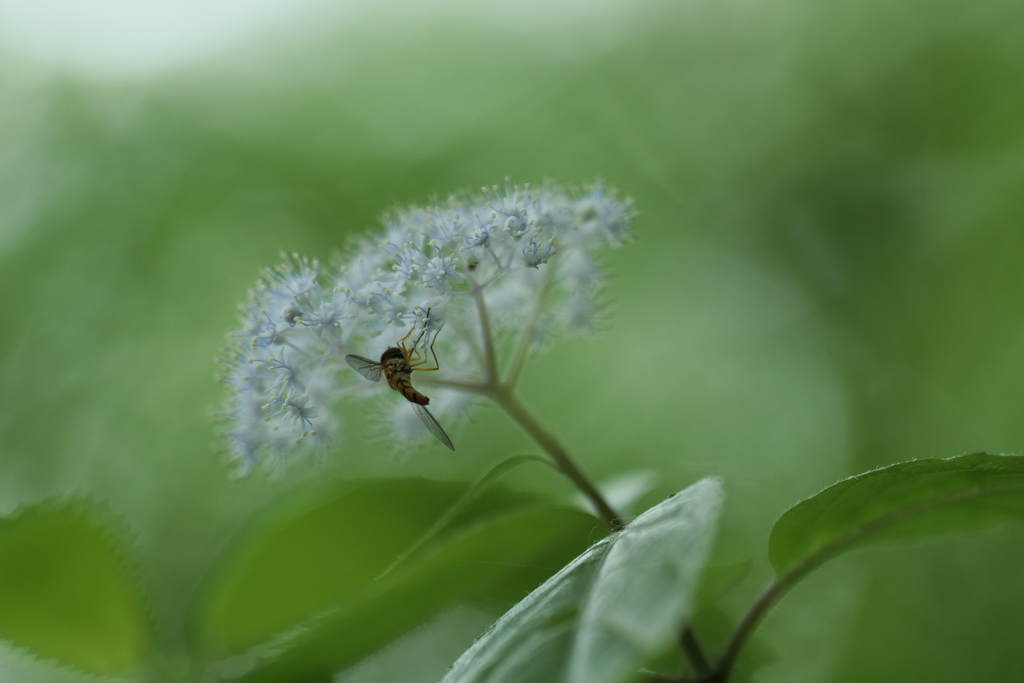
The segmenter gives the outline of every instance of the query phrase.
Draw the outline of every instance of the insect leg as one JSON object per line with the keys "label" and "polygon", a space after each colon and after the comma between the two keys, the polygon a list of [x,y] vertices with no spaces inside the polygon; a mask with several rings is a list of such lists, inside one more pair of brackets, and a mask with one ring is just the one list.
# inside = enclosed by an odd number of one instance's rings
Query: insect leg
{"label": "insect leg", "polygon": [[[426,354],[421,351],[420,346],[425,336],[430,339],[429,331],[430,323],[430,308],[428,308],[424,317],[422,329],[407,353],[411,364],[421,364],[426,361]],[[436,341],[436,332],[434,338]],[[402,341],[404,342],[408,335]],[[410,330],[410,334],[414,330]]]}
{"label": "insect leg", "polygon": [[434,349],[434,345],[436,342],[440,329],[438,329],[434,336],[429,348],[435,363],[435,367],[430,370],[440,370],[440,365],[436,355],[436,351]]}
{"label": "insect leg", "polygon": [[414,366],[416,370],[421,372],[426,371],[435,371],[440,369],[439,361],[438,361],[434,347],[438,335],[440,331],[440,327],[435,333],[429,347],[429,352],[433,357],[435,364],[435,368],[423,368],[418,366],[426,364],[427,360],[424,356],[423,360],[418,360]]}
{"label": "insect leg", "polygon": [[426,328],[425,326],[417,337],[415,341],[412,346],[413,353],[417,353],[418,346],[426,333]]}
{"label": "insect leg", "polygon": [[395,346],[402,347],[404,343],[408,338],[415,330],[415,325],[413,325],[403,338],[400,339]]}

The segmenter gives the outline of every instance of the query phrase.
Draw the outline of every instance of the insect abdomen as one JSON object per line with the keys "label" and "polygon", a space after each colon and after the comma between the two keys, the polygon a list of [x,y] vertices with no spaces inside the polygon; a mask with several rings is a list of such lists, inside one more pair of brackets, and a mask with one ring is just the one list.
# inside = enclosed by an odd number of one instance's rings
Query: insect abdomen
{"label": "insect abdomen", "polygon": [[410,381],[406,377],[400,376],[396,378],[394,388],[399,392],[409,401],[421,405],[429,405],[429,398],[413,388]]}
{"label": "insect abdomen", "polygon": [[384,364],[384,374],[389,386],[400,393],[409,401],[424,406],[429,404],[429,398],[414,389],[409,378],[409,373],[395,368],[393,363]]}

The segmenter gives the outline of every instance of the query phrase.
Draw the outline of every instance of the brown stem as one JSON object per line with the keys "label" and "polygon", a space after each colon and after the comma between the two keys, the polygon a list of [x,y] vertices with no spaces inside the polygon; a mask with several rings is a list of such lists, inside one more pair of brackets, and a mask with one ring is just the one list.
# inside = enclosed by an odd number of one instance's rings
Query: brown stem
{"label": "brown stem", "polygon": [[564,475],[568,477],[593,504],[602,520],[615,532],[625,527],[625,519],[614,511],[597,488],[578,466],[561,443],[534,418],[511,390],[502,386],[497,387],[488,394],[493,401],[507,412],[512,419],[549,455]]}

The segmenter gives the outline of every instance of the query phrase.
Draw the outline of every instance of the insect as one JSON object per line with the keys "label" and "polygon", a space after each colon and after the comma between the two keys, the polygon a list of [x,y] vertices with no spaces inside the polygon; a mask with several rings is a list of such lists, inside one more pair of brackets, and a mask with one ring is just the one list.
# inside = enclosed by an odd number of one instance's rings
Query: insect
{"label": "insect", "polygon": [[390,387],[398,392],[410,402],[415,413],[431,433],[450,449],[455,450],[450,438],[426,407],[430,399],[412,387],[411,375],[412,371],[435,371],[439,369],[439,363],[433,348],[438,333],[435,333],[428,352],[433,356],[435,368],[424,368],[428,361],[426,352],[420,348],[426,334],[425,326],[410,347],[405,342],[415,329],[414,328],[394,346],[384,351],[379,362],[356,355],[347,355],[345,359],[349,365],[367,379],[375,382],[384,377]]}

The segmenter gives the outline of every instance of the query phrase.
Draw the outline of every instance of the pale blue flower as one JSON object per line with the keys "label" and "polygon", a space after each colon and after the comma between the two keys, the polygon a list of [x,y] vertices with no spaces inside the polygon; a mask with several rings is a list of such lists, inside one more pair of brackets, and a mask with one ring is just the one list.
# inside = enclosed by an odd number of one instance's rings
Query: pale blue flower
{"label": "pale blue flower", "polygon": [[553,243],[550,241],[538,241],[537,237],[532,237],[529,242],[522,250],[525,265],[530,268],[537,268],[541,265],[546,263],[553,253]]}
{"label": "pale blue flower", "polygon": [[[275,468],[291,455],[338,442],[339,425],[334,404],[344,397],[381,396],[401,409],[403,399],[384,384],[369,384],[344,363],[347,353],[374,359],[402,339],[425,356],[431,344],[443,369],[430,377],[474,383],[488,372],[482,350],[489,336],[516,335],[528,324],[527,346],[558,333],[587,331],[601,312],[599,293],[603,280],[593,252],[625,241],[632,214],[629,204],[597,184],[582,194],[567,193],[551,185],[536,189],[506,184],[485,189],[482,196],[451,197],[446,207],[411,208],[390,214],[381,233],[359,240],[329,267],[299,255],[285,256],[279,266],[266,270],[242,307],[238,326],[229,335],[223,378],[228,394],[221,416],[224,446],[241,474],[260,464]],[[430,408],[443,420],[470,408],[474,398],[456,389],[432,387]],[[490,335],[481,328],[480,305],[487,309]],[[409,411],[397,411],[405,421]]]}
{"label": "pale blue flower", "polygon": [[439,293],[445,293],[449,284],[459,284],[464,280],[458,271],[456,256],[451,256],[438,256],[430,259],[422,269],[422,282],[424,286],[437,289]]}

